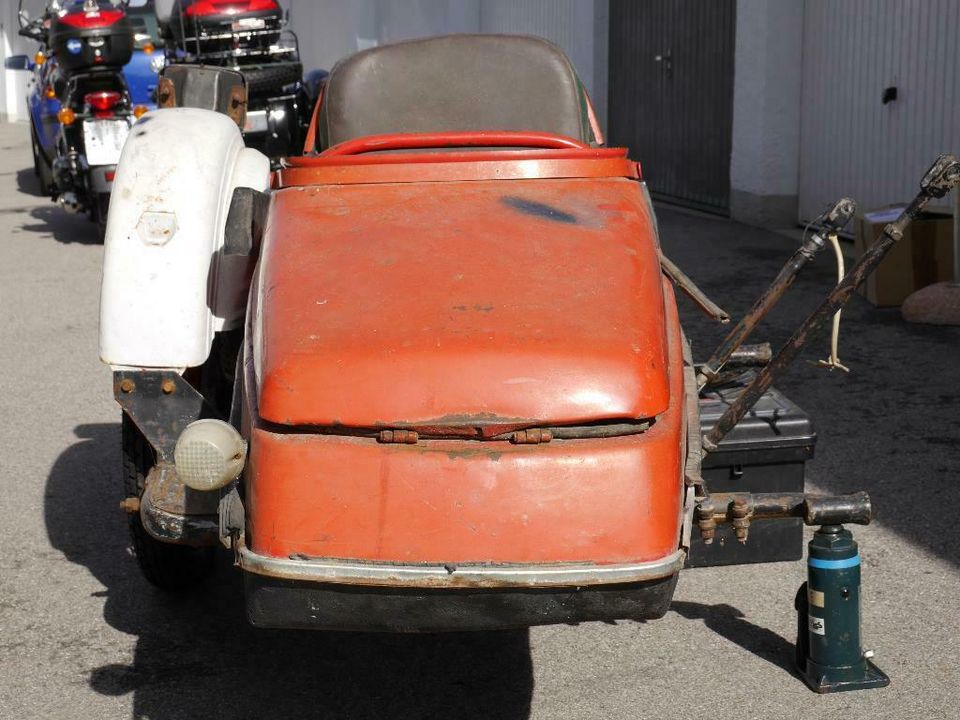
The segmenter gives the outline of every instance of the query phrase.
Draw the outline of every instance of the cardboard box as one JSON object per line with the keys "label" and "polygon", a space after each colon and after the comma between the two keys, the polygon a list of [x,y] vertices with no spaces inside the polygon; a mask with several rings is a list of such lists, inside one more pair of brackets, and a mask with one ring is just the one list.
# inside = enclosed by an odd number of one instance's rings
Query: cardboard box
{"label": "cardboard box", "polygon": [[[894,246],[879,266],[860,287],[859,292],[872,304],[879,307],[897,307],[914,291],[937,282],[953,280],[953,216],[949,210],[938,209],[928,211],[909,225],[901,241]],[[904,206],[889,206],[857,215],[855,230],[855,254],[859,258],[868,246],[879,236],[885,225],[897,217]]]}

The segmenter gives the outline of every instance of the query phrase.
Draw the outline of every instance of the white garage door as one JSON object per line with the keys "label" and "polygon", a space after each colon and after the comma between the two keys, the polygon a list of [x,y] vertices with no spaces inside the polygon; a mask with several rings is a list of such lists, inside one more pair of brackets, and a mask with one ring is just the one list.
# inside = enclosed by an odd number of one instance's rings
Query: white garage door
{"label": "white garage door", "polygon": [[941,152],[960,153],[960,1],[944,0],[807,0],[805,9],[799,202],[801,219],[811,219],[834,199],[851,194],[865,209],[912,199],[920,175]]}

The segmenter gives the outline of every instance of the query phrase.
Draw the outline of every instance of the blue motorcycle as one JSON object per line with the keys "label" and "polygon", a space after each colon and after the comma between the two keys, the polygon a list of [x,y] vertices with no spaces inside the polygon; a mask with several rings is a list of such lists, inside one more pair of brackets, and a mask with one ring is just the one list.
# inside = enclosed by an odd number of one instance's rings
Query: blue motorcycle
{"label": "blue motorcycle", "polygon": [[12,56],[5,61],[6,68],[33,71],[34,79],[28,99],[35,171],[43,191],[71,212],[87,212],[103,236],[116,164],[132,124],[154,105],[157,73],[162,67],[163,52],[155,50],[159,38],[151,35],[148,20],[153,3],[137,2],[135,7],[102,3],[92,0],[51,0],[42,15],[31,20],[23,11],[21,2],[19,33],[41,44],[33,60],[25,56]]}
{"label": "blue motorcycle", "polygon": [[134,104],[147,106],[150,110],[156,109],[156,92],[160,74],[166,63],[165,46],[155,8],[154,0],[129,0],[126,6],[126,13],[134,32],[134,52],[129,62],[124,66],[123,71]]}

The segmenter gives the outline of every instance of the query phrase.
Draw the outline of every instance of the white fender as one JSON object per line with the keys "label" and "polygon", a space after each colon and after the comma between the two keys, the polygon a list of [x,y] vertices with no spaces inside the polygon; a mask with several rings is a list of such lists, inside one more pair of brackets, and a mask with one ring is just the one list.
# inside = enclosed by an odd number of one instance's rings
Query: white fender
{"label": "white fender", "polygon": [[248,283],[247,268],[220,261],[226,220],[234,188],[243,186],[266,192],[270,181],[269,158],[245,146],[237,125],[225,115],[202,109],[178,108],[149,112],[136,123],[123,148],[114,181],[106,231],[100,313],[100,354],[102,361],[114,367],[184,368],[201,365],[207,358],[215,332],[239,326],[243,320],[243,303]]}

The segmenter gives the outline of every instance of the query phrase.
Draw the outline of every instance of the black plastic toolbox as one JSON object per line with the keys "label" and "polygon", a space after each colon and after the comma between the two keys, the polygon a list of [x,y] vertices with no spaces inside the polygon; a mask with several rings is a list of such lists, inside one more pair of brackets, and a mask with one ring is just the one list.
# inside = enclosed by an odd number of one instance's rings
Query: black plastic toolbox
{"label": "black plastic toolbox", "polygon": [[[775,388],[771,388],[720,444],[718,449],[705,457],[702,472],[709,492],[804,492],[805,462],[813,457],[816,435],[812,422],[804,412]],[[694,526],[686,567],[697,567],[796,560],[803,555],[803,528],[801,519],[759,520],[751,523],[747,544],[737,542],[730,524],[718,525],[713,543],[705,546]],[[703,392],[700,399],[701,431],[707,433],[743,388],[741,383]]]}

